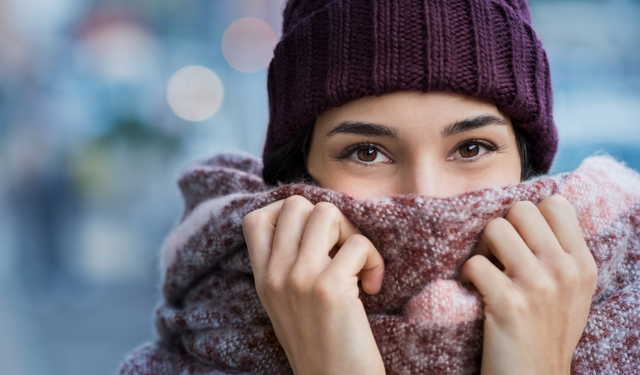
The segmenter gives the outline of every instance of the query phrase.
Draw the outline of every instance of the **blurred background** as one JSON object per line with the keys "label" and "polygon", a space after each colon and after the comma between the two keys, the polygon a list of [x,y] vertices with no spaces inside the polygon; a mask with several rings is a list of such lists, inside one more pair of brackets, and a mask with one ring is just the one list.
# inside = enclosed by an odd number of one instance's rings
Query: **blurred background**
{"label": "blurred background", "polygon": [[[153,338],[152,315],[158,296],[158,252],[164,237],[180,215],[182,203],[175,181],[178,171],[188,163],[219,151],[234,150],[260,155],[268,118],[265,70],[279,35],[283,0],[0,0],[0,375],[113,375],[123,357],[136,346]],[[562,143],[552,172],[573,170],[583,158],[601,149],[639,170],[640,163],[640,0],[530,0],[534,26],[546,47],[551,63],[555,97],[555,115]]]}

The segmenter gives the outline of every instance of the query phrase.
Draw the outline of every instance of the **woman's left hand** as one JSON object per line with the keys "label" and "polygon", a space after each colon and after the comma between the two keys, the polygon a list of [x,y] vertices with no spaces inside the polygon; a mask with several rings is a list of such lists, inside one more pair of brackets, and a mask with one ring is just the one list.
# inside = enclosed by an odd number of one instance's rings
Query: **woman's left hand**
{"label": "woman's left hand", "polygon": [[[573,206],[563,197],[553,196],[546,199],[537,207],[530,202],[518,202],[512,206],[505,217],[493,220],[486,227],[477,248],[478,254],[469,259],[462,268],[461,281],[473,283],[482,295],[485,303],[485,312],[482,375],[512,374],[565,375],[570,373],[572,356],[585,327],[597,278],[596,264],[583,238]],[[497,259],[504,268],[503,270],[491,262],[492,258]]]}

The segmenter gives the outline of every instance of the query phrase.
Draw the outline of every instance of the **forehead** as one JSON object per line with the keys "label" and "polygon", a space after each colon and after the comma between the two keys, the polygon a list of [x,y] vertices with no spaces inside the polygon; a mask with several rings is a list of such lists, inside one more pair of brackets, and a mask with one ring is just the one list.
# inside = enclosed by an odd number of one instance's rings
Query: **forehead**
{"label": "forehead", "polygon": [[479,116],[488,115],[499,117],[509,122],[508,117],[501,113],[493,103],[487,102],[457,93],[404,91],[387,94],[381,96],[361,98],[340,107],[333,108],[320,115],[316,121],[316,133],[326,134],[334,127],[346,121],[363,121],[381,124],[396,128],[399,135],[412,129],[418,129],[422,132],[429,131],[441,131],[455,122]]}

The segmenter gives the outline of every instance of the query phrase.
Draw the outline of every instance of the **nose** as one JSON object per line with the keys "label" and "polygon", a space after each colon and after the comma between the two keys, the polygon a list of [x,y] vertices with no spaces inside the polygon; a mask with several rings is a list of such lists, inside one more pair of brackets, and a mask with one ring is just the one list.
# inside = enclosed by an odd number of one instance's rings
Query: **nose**
{"label": "nose", "polygon": [[412,166],[406,171],[404,186],[407,194],[415,194],[434,197],[441,197],[444,193],[441,188],[441,174],[437,167],[427,162],[422,162]]}

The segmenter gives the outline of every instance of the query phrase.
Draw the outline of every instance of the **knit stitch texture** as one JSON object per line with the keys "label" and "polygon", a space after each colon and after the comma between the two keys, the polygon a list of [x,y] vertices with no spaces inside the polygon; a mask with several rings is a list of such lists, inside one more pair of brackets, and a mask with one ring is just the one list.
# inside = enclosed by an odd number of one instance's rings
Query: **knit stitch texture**
{"label": "knit stitch texture", "polygon": [[312,124],[320,113],[362,97],[379,95],[404,90],[458,92],[493,103],[512,119],[513,124],[525,135],[535,153],[530,154],[533,168],[544,173],[548,172],[557,149],[557,133],[552,114],[552,94],[548,59],[540,41],[532,28],[529,8],[525,0],[290,0],[284,12],[283,35],[275,49],[268,73],[270,118],[264,150],[265,155],[290,141],[307,125]]}
{"label": "knit stitch texture", "polygon": [[583,234],[598,266],[599,275],[587,326],[573,357],[572,375],[640,374],[640,175],[606,156],[590,157],[574,172],[541,178],[513,186],[479,190],[444,199],[408,195],[361,201],[337,192],[307,185],[267,186],[261,181],[261,160],[237,155],[221,155],[196,164],[185,170],[179,181],[185,200],[185,215],[168,237],[162,250],[163,300],[156,312],[157,341],[140,347],[130,354],[121,367],[121,375],[289,374],[291,369],[257,296],[241,226],[242,219],[248,212],[293,195],[302,195],[312,202],[331,201],[369,238],[385,259],[385,274],[381,292],[373,296],[360,293],[388,374],[479,374],[483,320],[481,298],[455,280],[460,268],[471,252],[482,230],[490,220],[504,215],[512,204],[525,199],[537,204],[550,195],[560,194],[575,206]]}

